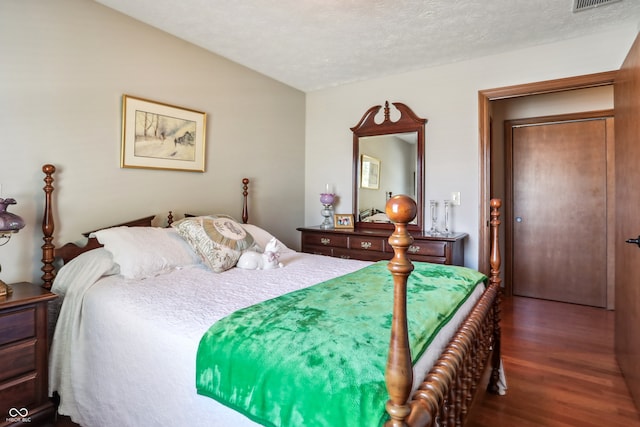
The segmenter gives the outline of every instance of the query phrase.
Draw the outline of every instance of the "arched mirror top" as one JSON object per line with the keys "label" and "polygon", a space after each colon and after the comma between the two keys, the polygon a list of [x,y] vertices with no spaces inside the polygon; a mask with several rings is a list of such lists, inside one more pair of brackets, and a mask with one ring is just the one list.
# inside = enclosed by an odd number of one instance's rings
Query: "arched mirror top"
{"label": "arched mirror top", "polygon": [[383,121],[379,123],[375,120],[382,106],[380,105],[374,106],[367,110],[357,125],[351,128],[354,134],[354,137],[380,135],[417,131],[424,132],[424,126],[428,120],[418,117],[407,105],[397,102],[391,104],[400,112],[400,117],[394,121],[391,120],[391,112],[388,101],[385,101]]}
{"label": "arched mirror top", "polygon": [[413,223],[409,225],[410,229],[422,231],[424,223],[424,132],[427,119],[418,117],[407,105],[397,102],[391,104],[395,107],[394,116],[400,115],[393,121],[389,102],[385,102],[382,120],[375,121],[383,106],[379,105],[369,108],[362,117],[356,126],[352,127],[353,137],[353,209],[357,228],[393,228],[384,211],[386,202],[392,195],[405,194],[415,199],[418,207],[418,213]]}

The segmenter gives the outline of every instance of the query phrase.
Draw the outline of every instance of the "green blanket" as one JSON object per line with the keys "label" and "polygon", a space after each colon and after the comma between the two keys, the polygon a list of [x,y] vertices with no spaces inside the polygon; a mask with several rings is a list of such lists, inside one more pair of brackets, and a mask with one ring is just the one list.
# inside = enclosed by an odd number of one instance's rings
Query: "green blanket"
{"label": "green blanket", "polygon": [[[238,311],[215,323],[202,337],[197,354],[196,369],[197,392],[215,399],[265,426],[378,426],[386,417],[384,406],[387,399],[384,374],[388,350],[392,314],[393,280],[385,260],[357,271]],[[487,278],[480,273],[466,268],[414,262],[415,268],[409,279],[407,303],[410,345],[414,362],[419,358],[435,335],[468,297],[477,284]]]}

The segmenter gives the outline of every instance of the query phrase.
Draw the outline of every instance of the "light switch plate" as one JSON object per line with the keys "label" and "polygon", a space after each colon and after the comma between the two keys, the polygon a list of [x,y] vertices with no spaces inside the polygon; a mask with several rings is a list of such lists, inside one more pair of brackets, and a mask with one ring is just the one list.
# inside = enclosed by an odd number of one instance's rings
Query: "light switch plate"
{"label": "light switch plate", "polygon": [[451,200],[453,205],[460,205],[460,192],[452,192],[451,195]]}

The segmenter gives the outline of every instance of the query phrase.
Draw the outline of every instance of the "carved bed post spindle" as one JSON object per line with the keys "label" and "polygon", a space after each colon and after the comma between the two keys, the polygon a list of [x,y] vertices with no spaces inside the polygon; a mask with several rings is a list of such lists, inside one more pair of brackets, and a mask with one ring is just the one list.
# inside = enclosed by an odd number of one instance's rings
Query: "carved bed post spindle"
{"label": "carved bed post spindle", "polygon": [[491,228],[490,232],[491,240],[490,269],[490,276],[489,280],[490,286],[495,286],[497,294],[495,304],[493,305],[494,315],[493,325],[494,329],[493,334],[494,340],[492,358],[492,370],[488,390],[492,393],[498,394],[499,390],[501,355],[501,337],[500,318],[501,296],[502,295],[500,274],[501,260],[501,256],[499,248],[499,235],[500,215],[501,199],[491,199],[490,204],[491,210],[490,214],[491,220]]}
{"label": "carved bed post spindle", "polygon": [[244,178],[242,179],[243,187],[243,200],[242,219],[243,223],[247,224],[248,218],[248,205],[247,201],[248,191],[248,186],[249,182],[250,182],[248,178]]}
{"label": "carved bed post spindle", "polygon": [[41,168],[45,175],[44,181],[46,186],[43,189],[45,193],[45,206],[43,216],[42,228],[44,236],[43,238],[44,242],[42,246],[42,260],[43,266],[41,269],[44,273],[42,277],[44,289],[50,289],[52,285],[55,276],[53,272],[54,270],[53,264],[55,247],[52,243],[54,228],[54,222],[52,206],[52,200],[51,196],[54,189],[52,183],[54,180],[52,176],[55,172],[55,166],[50,164],[46,164]]}
{"label": "carved bed post spindle", "polygon": [[394,295],[391,337],[385,375],[387,390],[390,397],[386,405],[386,409],[391,418],[385,426],[391,427],[407,426],[405,420],[411,411],[408,401],[412,385],[412,363],[409,345],[406,306],[407,295],[406,291],[408,278],[414,267],[406,255],[407,251],[413,240],[407,229],[407,225],[415,216],[417,212],[417,206],[409,196],[399,195],[391,198],[386,205],[386,214],[395,224],[395,231],[389,238],[389,242],[394,249],[394,256],[387,266],[393,276],[394,284]]}

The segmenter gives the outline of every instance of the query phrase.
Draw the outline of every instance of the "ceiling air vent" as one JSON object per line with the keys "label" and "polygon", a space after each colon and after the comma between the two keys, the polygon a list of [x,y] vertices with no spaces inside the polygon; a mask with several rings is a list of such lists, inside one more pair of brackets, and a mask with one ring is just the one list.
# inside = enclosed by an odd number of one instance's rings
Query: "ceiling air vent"
{"label": "ceiling air vent", "polygon": [[618,2],[623,0],[574,0],[573,12],[578,12],[584,10],[598,7]]}

